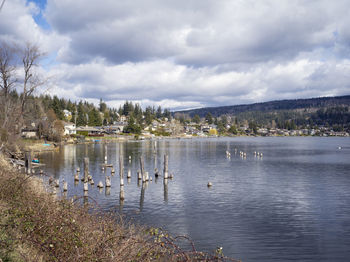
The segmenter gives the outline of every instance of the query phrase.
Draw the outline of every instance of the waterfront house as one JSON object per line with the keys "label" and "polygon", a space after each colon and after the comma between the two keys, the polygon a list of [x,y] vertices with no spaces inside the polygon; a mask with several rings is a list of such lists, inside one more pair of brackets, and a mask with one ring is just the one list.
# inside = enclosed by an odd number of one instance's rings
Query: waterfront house
{"label": "waterfront house", "polygon": [[76,134],[76,127],[74,123],[68,122],[64,122],[64,135],[69,135]]}
{"label": "waterfront house", "polygon": [[26,127],[21,130],[21,136],[24,138],[38,138],[37,133],[38,135],[38,128],[36,127],[30,126],[32,127]]}
{"label": "waterfront house", "polygon": [[122,122],[114,122],[114,124],[113,125],[108,127],[107,129],[106,127],[107,133],[112,134],[118,134],[122,132],[123,132],[124,129],[127,124],[128,123]]}
{"label": "waterfront house", "polygon": [[95,127],[85,126],[79,126],[81,127],[77,127],[76,130],[77,133],[80,134],[92,136],[97,135],[101,135],[101,130]]}

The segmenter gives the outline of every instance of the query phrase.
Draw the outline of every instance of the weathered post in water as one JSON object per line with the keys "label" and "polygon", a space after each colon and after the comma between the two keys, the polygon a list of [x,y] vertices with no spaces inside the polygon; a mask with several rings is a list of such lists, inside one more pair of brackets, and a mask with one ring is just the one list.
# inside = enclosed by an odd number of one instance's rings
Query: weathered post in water
{"label": "weathered post in water", "polygon": [[25,171],[28,175],[29,174],[32,172],[32,151],[29,151],[25,153]]}
{"label": "weathered post in water", "polygon": [[120,186],[120,200],[124,200],[125,199],[124,190],[124,186]]}
{"label": "weathered post in water", "polygon": [[107,144],[106,143],[104,149],[105,157],[104,155],[105,164],[107,164]]}
{"label": "weathered post in water", "polygon": [[158,153],[157,152],[157,141],[154,141],[154,154]]}
{"label": "weathered post in water", "polygon": [[89,159],[90,158],[86,157],[84,159],[84,183],[88,182],[89,168]]}
{"label": "weathered post in water", "polygon": [[65,193],[68,189],[68,185],[67,181],[63,181],[63,190]]}
{"label": "weathered post in water", "polygon": [[168,202],[168,181],[166,178],[163,183],[164,189],[164,201],[167,202]]}
{"label": "weathered post in water", "polygon": [[143,156],[140,156],[140,166],[141,172],[142,182],[145,182],[145,176],[144,165],[144,161]]}
{"label": "weathered post in water", "polygon": [[138,180],[141,180],[142,178],[141,170],[138,170],[137,173]]}
{"label": "weathered post in water", "polygon": [[140,211],[144,210],[143,209],[145,195],[146,183],[143,183],[141,187],[140,203]]}
{"label": "weathered post in water", "polygon": [[105,186],[107,187],[111,187],[111,180],[109,176],[106,176],[105,179]]}
{"label": "weathered post in water", "polygon": [[123,176],[124,170],[124,166],[123,157],[121,153],[119,156],[119,168],[120,180],[120,184],[121,186],[124,185]]}
{"label": "weathered post in water", "polygon": [[164,179],[167,179],[168,177],[168,155],[165,154],[164,157]]}

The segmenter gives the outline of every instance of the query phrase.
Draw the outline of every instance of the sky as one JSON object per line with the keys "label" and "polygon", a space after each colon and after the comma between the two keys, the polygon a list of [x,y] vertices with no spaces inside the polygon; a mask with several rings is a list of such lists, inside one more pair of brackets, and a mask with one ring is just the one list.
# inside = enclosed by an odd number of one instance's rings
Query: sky
{"label": "sky", "polygon": [[126,100],[140,103],[143,107],[153,105],[176,110],[212,106],[235,105],[276,100],[345,95],[350,95],[350,17],[348,13],[350,4],[348,0],[331,1],[327,0],[175,0],[93,0],[6,0],[0,12],[0,42],[21,44],[28,42],[38,45],[45,55],[38,70],[49,82],[40,91],[73,100],[86,100],[97,104],[101,97],[109,106],[117,107]]}

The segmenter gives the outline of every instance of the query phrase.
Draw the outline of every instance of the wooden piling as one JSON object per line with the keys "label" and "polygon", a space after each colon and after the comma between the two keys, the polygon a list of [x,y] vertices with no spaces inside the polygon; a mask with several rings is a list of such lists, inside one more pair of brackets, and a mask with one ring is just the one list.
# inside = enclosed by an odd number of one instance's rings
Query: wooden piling
{"label": "wooden piling", "polygon": [[89,159],[90,158],[86,157],[84,159],[84,183],[88,182],[89,168]]}
{"label": "wooden piling", "polygon": [[138,179],[139,180],[143,179],[142,178],[141,170],[139,170],[137,171]]}
{"label": "wooden piling", "polygon": [[32,151],[29,151],[25,153],[25,171],[28,175],[29,174],[32,172]]}
{"label": "wooden piling", "polygon": [[144,161],[143,156],[140,156],[140,164],[141,172],[142,182],[145,182],[145,174],[144,165]]}
{"label": "wooden piling", "polygon": [[157,150],[157,141],[154,141],[154,154],[156,154]]}
{"label": "wooden piling", "polygon": [[124,187],[122,184],[120,187],[120,200],[124,200],[125,198],[124,191]]}
{"label": "wooden piling", "polygon": [[167,202],[168,202],[168,180],[166,179],[163,180],[164,194],[164,201]]}
{"label": "wooden piling", "polygon": [[164,157],[164,179],[167,179],[168,177],[168,155],[165,154]]}
{"label": "wooden piling", "polygon": [[140,203],[140,211],[144,210],[143,209],[145,195],[146,183],[143,183],[141,187]]}
{"label": "wooden piling", "polygon": [[63,190],[65,193],[68,189],[68,185],[67,181],[64,181],[63,184]]}
{"label": "wooden piling", "polygon": [[105,150],[104,149],[105,154],[104,158],[105,162],[106,165],[107,163],[107,145],[106,143],[104,148]]}
{"label": "wooden piling", "polygon": [[120,177],[123,177],[124,169],[123,157],[120,153],[119,158],[119,173]]}
{"label": "wooden piling", "polygon": [[106,176],[105,181],[105,186],[107,187],[111,187],[111,181],[109,176]]}

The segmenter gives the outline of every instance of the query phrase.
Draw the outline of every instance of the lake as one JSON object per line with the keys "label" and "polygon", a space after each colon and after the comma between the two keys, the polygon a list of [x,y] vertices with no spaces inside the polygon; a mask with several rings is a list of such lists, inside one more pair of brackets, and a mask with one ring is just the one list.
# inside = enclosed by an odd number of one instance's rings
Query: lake
{"label": "lake", "polygon": [[[83,184],[74,185],[74,174],[77,167],[83,170],[84,157],[88,156],[90,160],[90,173],[95,181],[95,187],[89,189],[89,202],[95,203],[105,211],[122,212],[127,218],[142,224],[163,228],[174,235],[188,235],[195,243],[197,249],[211,252],[221,245],[225,255],[245,261],[344,261],[350,257],[350,138],[296,137],[239,137],[235,138],[210,138],[157,140],[156,154],[154,154],[154,141],[135,141],[107,144],[107,152],[104,144],[100,143],[63,146],[59,152],[48,152],[40,155],[41,162],[46,164],[44,172],[69,182],[68,197],[83,195]],[[100,179],[104,184],[106,174],[112,174],[109,168],[104,172],[100,169],[106,152],[108,162],[114,165],[116,173],[112,178],[112,187],[108,190],[97,190],[96,185]],[[164,153],[169,155],[169,172],[174,174],[174,178],[163,184],[163,178],[155,179],[154,174],[155,166],[162,170]],[[125,201],[119,202],[119,181],[118,164],[120,150],[124,156]],[[138,185],[137,173],[140,155],[144,155],[145,169],[154,179],[143,186]],[[128,181],[126,177],[129,168],[133,177]],[[254,156],[254,151],[263,153],[263,157]],[[247,153],[246,158],[240,156],[240,151]],[[231,157],[227,159],[225,151],[231,152]],[[211,188],[206,187],[209,180],[213,184]]]}

